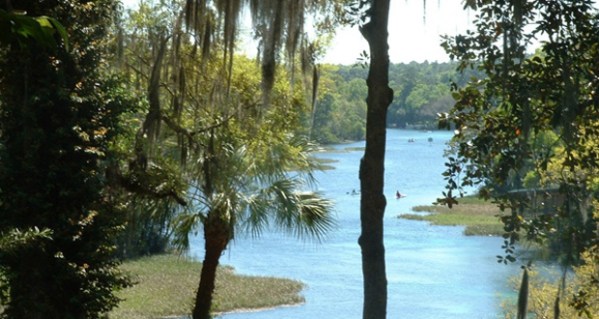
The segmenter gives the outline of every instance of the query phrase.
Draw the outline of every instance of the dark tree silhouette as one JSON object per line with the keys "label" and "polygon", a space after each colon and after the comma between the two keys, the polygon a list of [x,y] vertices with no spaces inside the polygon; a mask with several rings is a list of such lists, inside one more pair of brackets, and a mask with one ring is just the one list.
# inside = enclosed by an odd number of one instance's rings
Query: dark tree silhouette
{"label": "dark tree silhouette", "polygon": [[386,199],[384,195],[384,162],[386,142],[386,118],[387,110],[393,98],[393,92],[388,83],[389,60],[387,39],[388,35],[387,29],[390,0],[373,0],[366,12],[369,21],[360,27],[360,31],[369,44],[370,54],[370,67],[367,82],[368,87],[367,108],[366,139],[365,153],[360,165],[361,197],[361,234],[359,240],[362,252],[362,264],[364,280],[364,296],[363,319],[381,319],[386,317],[387,293],[387,284],[385,264],[385,252],[383,236],[384,230],[383,220],[386,204]]}

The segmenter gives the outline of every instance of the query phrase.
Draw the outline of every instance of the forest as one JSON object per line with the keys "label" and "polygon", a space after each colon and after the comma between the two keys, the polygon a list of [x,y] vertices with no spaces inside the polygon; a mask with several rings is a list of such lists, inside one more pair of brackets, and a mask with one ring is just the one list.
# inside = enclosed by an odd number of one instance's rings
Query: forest
{"label": "forest", "polygon": [[[445,113],[449,111],[453,105],[453,100],[450,89],[452,84],[462,85],[477,72],[473,69],[463,73],[457,72],[457,63],[447,63],[427,62],[422,63],[412,62],[407,64],[391,64],[389,70],[390,87],[394,90],[394,97],[388,111],[387,126],[392,127],[416,129],[438,129],[438,114]],[[314,118],[312,138],[322,144],[332,143],[348,140],[361,140],[365,138],[366,108],[365,97],[368,90],[364,85],[368,70],[357,63],[353,65],[322,65],[319,89],[319,98],[314,113]]]}
{"label": "forest", "polygon": [[[240,233],[257,237],[274,228],[302,240],[321,240],[335,229],[334,202],[314,189],[314,173],[326,167],[312,155],[323,145],[358,140],[366,144],[356,173],[360,183],[359,231],[364,319],[386,319],[388,298],[383,223],[387,201],[384,192],[386,128],[445,129],[455,132],[446,153],[443,192],[437,203],[451,208],[460,204],[465,188],[476,187],[479,196],[502,210],[504,254],[496,257],[501,264],[517,262],[516,247],[524,242],[550,248],[553,260],[565,269],[558,288],[537,296],[529,282],[529,267],[523,266],[515,317],[533,316],[529,301],[541,299],[554,318],[596,317],[599,275],[599,180],[599,120],[599,14],[593,1],[466,0],[463,5],[477,13],[473,31],[443,39],[442,45],[452,62],[390,64],[388,53],[389,0],[282,1],[219,0],[141,1],[137,7],[127,9],[117,0],[73,0],[69,1],[7,0],[0,5],[0,318],[103,318],[122,302],[116,293],[136,284],[119,266],[125,261],[158,253],[186,253],[192,236],[202,233],[204,253],[189,314],[195,319],[212,318],[217,272],[224,252]],[[370,50],[352,66],[317,63],[337,27],[356,24]],[[248,13],[258,50],[256,58],[238,52],[242,15]],[[541,38],[541,46],[532,54],[527,49],[528,44]],[[566,285],[569,270],[579,276]]]}

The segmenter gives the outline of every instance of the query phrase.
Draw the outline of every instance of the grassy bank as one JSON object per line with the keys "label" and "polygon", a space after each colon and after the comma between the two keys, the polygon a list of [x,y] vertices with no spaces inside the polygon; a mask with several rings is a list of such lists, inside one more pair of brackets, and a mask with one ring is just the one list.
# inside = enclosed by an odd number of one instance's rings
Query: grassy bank
{"label": "grassy bank", "polygon": [[497,216],[502,212],[493,204],[474,197],[466,197],[459,200],[460,203],[451,209],[445,206],[431,205],[412,207],[413,211],[418,212],[431,212],[427,215],[415,214],[403,214],[398,217],[407,219],[427,221],[435,225],[459,226],[458,225],[466,226],[464,233],[467,235],[477,236],[488,235],[497,236],[503,234],[503,225]]}
{"label": "grassy bank", "polygon": [[[167,316],[190,314],[200,275],[201,263],[192,261],[182,257],[167,255],[159,255],[125,262],[122,266],[123,270],[130,274],[137,284],[123,291],[119,295],[124,301],[120,303],[119,307],[110,313],[109,319],[125,319],[159,318]],[[218,271],[214,304],[214,312],[224,312],[274,307],[284,305],[303,303],[304,299],[300,294],[304,284],[293,280],[264,277],[243,276],[235,274],[231,267],[223,267]]]}
{"label": "grassy bank", "polygon": [[334,170],[335,168],[334,163],[339,162],[336,160],[325,158],[314,158],[315,161],[320,165],[322,170]]}

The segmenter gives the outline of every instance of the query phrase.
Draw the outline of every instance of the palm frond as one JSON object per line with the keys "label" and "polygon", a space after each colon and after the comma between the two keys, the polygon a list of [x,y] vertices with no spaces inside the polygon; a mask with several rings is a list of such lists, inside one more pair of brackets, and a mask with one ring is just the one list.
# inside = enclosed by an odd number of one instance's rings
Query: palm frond
{"label": "palm frond", "polygon": [[179,215],[175,220],[175,226],[174,237],[173,242],[175,246],[181,249],[187,249],[189,246],[189,236],[193,234],[197,229],[198,226],[203,224],[203,220],[205,219],[205,214],[201,213],[184,213]]}
{"label": "palm frond", "polygon": [[[305,191],[313,189],[315,182],[312,172],[316,161],[306,153],[311,146],[305,139],[299,139],[292,136],[275,136],[267,134],[262,139],[256,138],[248,143],[242,139],[238,140],[225,132],[215,132],[211,141],[215,146],[204,156],[199,156],[195,163],[197,178],[190,177],[195,180],[194,203],[198,208],[207,212],[207,218],[218,215],[220,219],[227,220],[231,228],[231,234],[241,231],[256,237],[261,235],[267,229],[278,229],[302,239],[312,239],[321,240],[327,232],[335,226],[332,214],[333,203],[319,194]],[[206,189],[205,172],[208,168],[211,186]],[[218,158],[218,162],[211,159]]]}
{"label": "palm frond", "polygon": [[318,240],[322,240],[328,232],[336,226],[336,223],[332,214],[333,202],[330,200],[323,197],[319,194],[314,192],[309,192],[305,193],[295,193],[300,210],[296,212],[295,221],[296,225],[292,228],[297,237],[302,238],[313,238]]}
{"label": "palm frond", "polygon": [[243,217],[243,227],[255,236],[260,235],[266,228],[273,227],[302,239],[314,239],[318,241],[322,240],[329,231],[336,226],[333,216],[333,202],[314,192],[300,192],[301,180],[290,178],[286,178],[273,183],[268,187],[262,189],[251,197]]}
{"label": "palm frond", "polygon": [[241,225],[241,230],[248,233],[253,237],[259,237],[269,226],[270,217],[268,213],[270,206],[270,202],[263,197],[260,193],[250,195],[246,199],[247,207],[243,210],[241,218],[242,222]]}

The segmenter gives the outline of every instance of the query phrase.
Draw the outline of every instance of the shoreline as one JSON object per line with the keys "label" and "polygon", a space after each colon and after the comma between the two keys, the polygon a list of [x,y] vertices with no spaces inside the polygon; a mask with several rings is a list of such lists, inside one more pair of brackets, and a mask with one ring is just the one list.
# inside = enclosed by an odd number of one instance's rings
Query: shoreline
{"label": "shoreline", "polygon": [[[241,308],[233,310],[220,312],[215,312],[212,314],[216,317],[231,314],[253,313],[278,309],[283,308],[298,307],[304,305],[306,301],[294,304],[284,304],[277,306],[268,307],[248,308]],[[160,319],[192,319],[191,315],[170,315],[166,316],[160,317]]]}
{"label": "shoreline", "polygon": [[225,315],[230,314],[247,313],[251,313],[260,312],[279,309],[281,308],[285,308],[298,307],[306,304],[305,300],[303,302],[292,304],[284,304],[276,306],[267,307],[251,308],[242,308],[229,311],[219,312],[215,312],[214,315],[217,316]]}
{"label": "shoreline", "polygon": [[464,235],[469,236],[502,236],[504,233],[504,226],[499,217],[502,213],[497,206],[493,204],[474,197],[469,197],[453,207],[451,209],[445,206],[437,205],[421,205],[412,207],[412,213],[399,213],[396,218],[429,222],[431,225],[446,226],[465,226]]}

